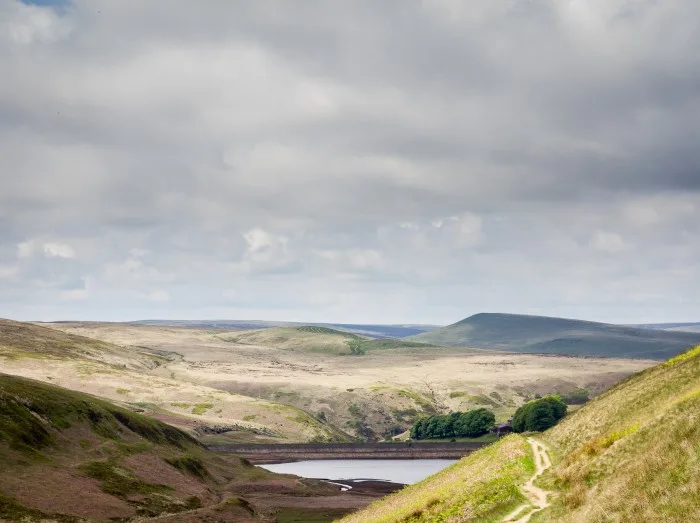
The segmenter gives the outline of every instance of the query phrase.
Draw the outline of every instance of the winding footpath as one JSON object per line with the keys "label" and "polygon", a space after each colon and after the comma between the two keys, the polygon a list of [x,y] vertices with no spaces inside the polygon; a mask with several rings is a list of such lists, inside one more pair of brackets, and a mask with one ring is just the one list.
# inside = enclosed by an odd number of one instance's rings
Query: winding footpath
{"label": "winding footpath", "polygon": [[[545,446],[540,442],[531,437],[527,439],[530,444],[535,458],[535,463],[536,469],[535,473],[521,489],[524,495],[529,499],[530,503],[522,505],[504,518],[503,522],[514,523],[527,523],[533,514],[541,511],[550,506],[547,500],[547,496],[552,493],[542,489],[534,485],[534,482],[543,472],[551,467],[551,462]],[[519,515],[532,506],[534,505],[534,509],[526,513],[518,519]]]}

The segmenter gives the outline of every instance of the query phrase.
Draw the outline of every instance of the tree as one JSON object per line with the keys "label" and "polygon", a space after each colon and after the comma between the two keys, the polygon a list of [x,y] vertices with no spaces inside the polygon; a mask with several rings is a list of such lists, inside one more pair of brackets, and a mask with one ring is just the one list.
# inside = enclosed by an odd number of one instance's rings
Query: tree
{"label": "tree", "polygon": [[455,424],[454,436],[473,437],[477,437],[487,433],[494,425],[495,421],[495,414],[484,407],[460,414],[458,421]]}
{"label": "tree", "polygon": [[495,417],[492,412],[484,408],[480,408],[467,412],[454,412],[448,415],[436,415],[420,419],[415,422],[411,430],[411,437],[415,439],[446,438],[450,438],[462,436],[471,437],[476,437],[485,434],[493,425],[495,421]]}
{"label": "tree", "polygon": [[567,411],[567,406],[562,399],[558,396],[549,395],[526,403],[517,410],[513,418],[512,425],[514,432],[537,431],[542,431],[555,425],[560,419],[564,417]]}

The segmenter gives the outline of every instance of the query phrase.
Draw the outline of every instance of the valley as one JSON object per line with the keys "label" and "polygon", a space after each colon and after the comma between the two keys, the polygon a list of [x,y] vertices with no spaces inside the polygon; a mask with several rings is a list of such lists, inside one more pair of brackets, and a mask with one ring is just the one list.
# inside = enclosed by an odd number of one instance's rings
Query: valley
{"label": "valley", "polygon": [[[423,416],[482,408],[492,411],[499,423],[506,420],[526,401],[552,393],[592,400],[582,407],[573,404],[561,427],[577,427],[561,437],[559,425],[541,437],[555,451],[555,466],[536,481],[536,488],[564,489],[553,474],[567,474],[561,452],[578,445],[597,417],[604,421],[609,413],[586,414],[602,404],[612,408],[606,391],[667,367],[656,360],[507,352],[477,348],[443,346],[413,339],[368,337],[323,326],[275,326],[250,331],[163,325],[86,322],[28,323],[0,320],[0,405],[4,417],[0,427],[0,457],[9,465],[0,472],[0,515],[12,521],[50,519],[69,522],[110,519],[184,521],[329,521],[346,516],[349,521],[398,521],[391,511],[385,520],[380,498],[401,488],[394,483],[351,481],[346,486],[263,471],[252,464],[302,460],[301,464],[315,470],[324,465],[304,465],[303,460],[385,458],[434,460],[466,458],[410,488],[434,485],[444,498],[470,473],[466,488],[493,492],[489,515],[527,505],[527,497],[507,494],[531,474],[530,443],[517,434],[500,439],[490,434],[474,439],[406,441],[411,424]],[[401,507],[426,517],[439,509],[454,510],[439,503],[429,510],[421,509],[422,493]],[[571,511],[557,500],[548,511]],[[632,434],[626,425],[613,434]],[[365,513],[348,515],[375,502]],[[691,357],[678,356],[681,369]],[[692,393],[680,380],[676,389]],[[677,400],[660,400],[659,409]],[[465,508],[477,498],[463,498]],[[582,485],[569,487],[573,497]],[[84,492],[91,503],[78,501]]]}
{"label": "valley", "polygon": [[628,375],[652,365],[654,361],[611,358],[576,358],[553,355],[516,354],[413,343],[399,339],[363,341],[364,345],[384,347],[391,340],[392,348],[369,349],[362,355],[352,355],[347,343],[356,335],[327,330],[276,328],[243,332],[122,324],[77,322],[33,326],[42,334],[77,336],[107,345],[122,358],[111,363],[97,358],[27,358],[16,352],[4,362],[8,371],[137,406],[162,420],[196,432],[208,443],[263,442],[322,442],[383,439],[403,433],[421,415],[485,406],[494,411],[499,420],[506,420],[520,404],[538,394],[586,389],[593,395],[603,391]]}

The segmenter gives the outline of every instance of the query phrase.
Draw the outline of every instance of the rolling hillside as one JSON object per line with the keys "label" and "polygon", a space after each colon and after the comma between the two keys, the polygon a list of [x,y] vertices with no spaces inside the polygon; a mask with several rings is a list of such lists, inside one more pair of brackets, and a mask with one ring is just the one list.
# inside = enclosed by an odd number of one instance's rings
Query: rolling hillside
{"label": "rolling hillside", "polygon": [[[135,517],[151,517],[163,514],[182,514],[183,520],[171,515],[170,521],[205,520],[213,516],[228,521],[260,521],[268,509],[256,507],[256,497],[263,493],[274,495],[284,489],[305,494],[331,495],[335,489],[310,481],[305,483],[268,473],[231,456],[219,457],[207,451],[189,435],[175,428],[94,397],[27,379],[0,374],[0,521],[55,521],[66,522],[118,520],[125,521]],[[243,491],[256,494],[242,498]]]}
{"label": "rolling hillside", "polygon": [[441,327],[436,325],[422,324],[401,324],[397,325],[369,324],[316,323],[307,323],[257,320],[139,320],[132,324],[194,328],[201,329],[243,330],[265,329],[279,327],[289,327],[312,326],[329,328],[340,331],[373,338],[381,338],[404,337],[430,331]]}
{"label": "rolling hillside", "polygon": [[349,333],[343,332],[325,327],[313,326],[302,326],[300,327],[278,327],[259,330],[226,333],[219,336],[222,340],[237,344],[250,345],[257,345],[263,347],[271,347],[276,349],[291,350],[304,352],[343,355],[351,354],[349,342],[363,342],[365,338]]}
{"label": "rolling hillside", "polygon": [[534,437],[533,441],[544,442],[554,465],[535,481],[550,505],[535,514],[521,488],[533,472],[533,454],[522,435],[512,435],[463,459],[455,465],[420,483],[390,496],[344,519],[342,523],[364,523],[495,522],[517,513],[518,521],[575,523],[588,522],[651,522],[680,523],[700,520],[700,346],[656,366],[634,375],[567,416],[555,427]]}
{"label": "rolling hillside", "polygon": [[[140,344],[121,345],[78,335],[52,328],[8,320],[0,320],[0,369],[3,373],[31,378],[94,395],[126,405],[137,405],[144,412],[169,423],[207,437],[213,432],[238,440],[342,441],[349,439],[348,435],[296,408],[275,402],[227,392],[178,378],[167,366],[182,360],[182,355],[173,351],[166,345],[165,350]],[[158,337],[167,338],[167,333],[158,333]],[[228,345],[219,340],[220,345]]]}
{"label": "rolling hillside", "polygon": [[695,322],[693,323],[670,323],[650,324],[646,324],[634,325],[637,327],[652,329],[671,331],[686,332],[700,332],[700,322]]}
{"label": "rolling hillside", "polygon": [[520,315],[483,313],[475,315],[449,326],[406,338],[413,341],[452,346],[460,346],[510,352],[629,358],[666,359],[700,342],[700,333],[679,332],[632,327],[568,319]]}

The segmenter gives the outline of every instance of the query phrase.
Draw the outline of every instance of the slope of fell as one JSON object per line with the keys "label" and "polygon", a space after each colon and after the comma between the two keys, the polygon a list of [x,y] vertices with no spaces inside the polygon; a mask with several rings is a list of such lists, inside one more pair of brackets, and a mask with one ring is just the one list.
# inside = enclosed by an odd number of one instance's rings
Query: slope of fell
{"label": "slope of fell", "polygon": [[[301,410],[274,402],[231,393],[181,378],[169,366],[182,360],[182,356],[172,350],[179,347],[162,342],[152,345],[148,340],[171,340],[180,334],[158,329],[146,339],[134,338],[132,330],[143,331],[146,326],[128,327],[123,331],[112,324],[92,324],[89,328],[81,324],[62,324],[49,328],[32,324],[2,320],[0,324],[0,370],[5,373],[39,380],[94,395],[123,404],[131,405],[165,422],[206,437],[212,434],[225,434],[225,438],[267,441],[281,439],[295,441],[348,440],[348,436]],[[185,337],[182,344],[193,344],[199,340],[200,333],[186,329],[192,336]],[[229,345],[210,334],[206,339],[214,339],[221,346]],[[103,339],[88,338],[81,334],[96,334]],[[212,352],[208,344],[202,351]]]}
{"label": "slope of fell", "polygon": [[532,521],[654,521],[675,522],[700,521],[700,346],[632,377],[595,399],[543,435],[544,439],[560,458],[547,483],[559,494],[551,510]]}
{"label": "slope of fell", "polygon": [[219,456],[208,451],[189,435],[173,427],[91,396],[19,377],[0,375],[0,521],[55,521],[69,523],[104,521],[141,521],[153,517],[170,521],[199,521],[272,522],[279,507],[287,506],[289,499],[316,497],[308,505],[318,508],[337,504],[338,488],[318,482],[273,474],[253,466],[234,456]]}
{"label": "slope of fell", "polygon": [[700,342],[700,333],[666,331],[559,318],[508,314],[481,313],[446,327],[407,338],[414,341],[451,346],[460,346],[512,352],[608,357],[640,358],[664,360]]}
{"label": "slope of fell", "polygon": [[247,345],[256,345],[278,349],[294,351],[340,355],[351,354],[349,342],[366,340],[358,335],[318,326],[302,326],[300,327],[278,327],[237,333],[233,332],[220,335],[221,339],[233,343]]}
{"label": "slope of fell", "polygon": [[102,519],[188,510],[213,499],[206,481],[209,473],[202,459],[204,451],[194,439],[180,430],[87,395],[22,378],[0,374],[0,475],[0,517],[11,520],[51,518],[70,521],[86,518]]}
{"label": "slope of fell", "polygon": [[[514,434],[461,460],[458,464],[414,486],[392,495],[343,520],[347,523],[371,521],[379,523],[425,523],[437,521],[448,523],[512,521],[525,522],[657,522],[680,523],[700,520],[700,346],[629,378],[572,413],[550,430],[530,437],[531,450],[523,436]],[[545,461],[554,463],[540,477],[532,471],[535,446],[546,454]]]}
{"label": "slope of fell", "polygon": [[152,368],[167,360],[156,354],[146,354],[101,341],[34,324],[0,319],[0,356],[12,360],[27,359],[39,359],[90,360],[126,368]]}

